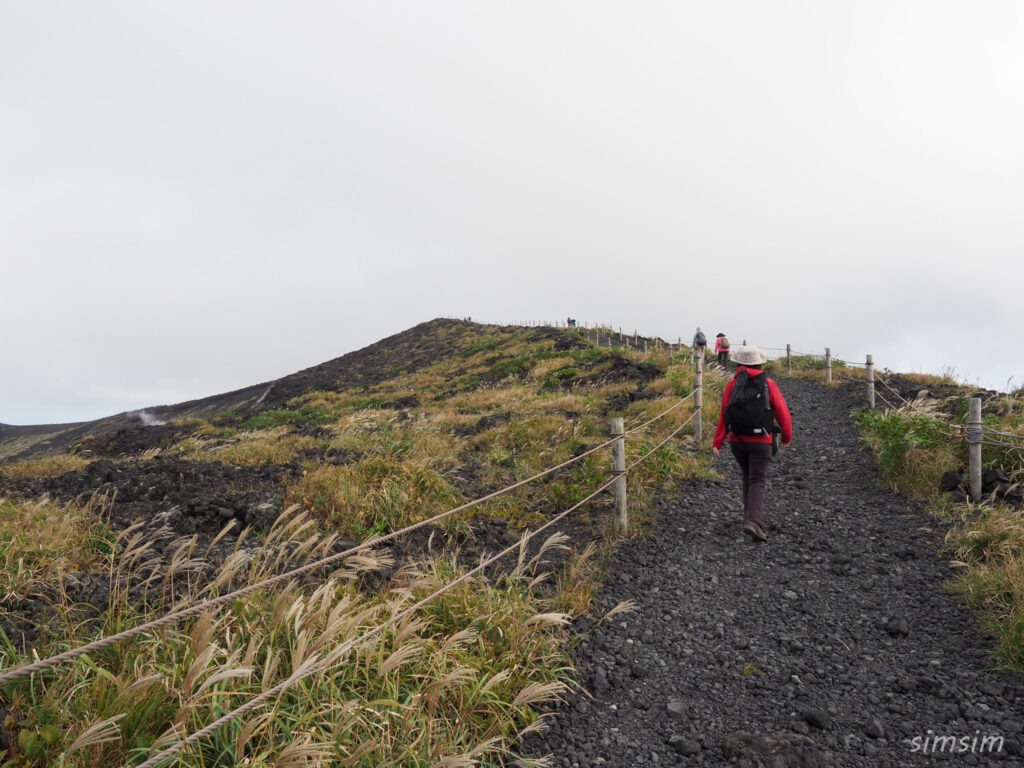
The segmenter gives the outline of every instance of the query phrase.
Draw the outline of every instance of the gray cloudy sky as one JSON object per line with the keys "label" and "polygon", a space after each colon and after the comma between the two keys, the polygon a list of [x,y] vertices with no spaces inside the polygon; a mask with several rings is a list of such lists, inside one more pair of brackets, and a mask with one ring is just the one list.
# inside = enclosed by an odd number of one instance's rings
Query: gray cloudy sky
{"label": "gray cloudy sky", "polygon": [[960,378],[994,388],[1024,384],[1024,228],[1024,4],[1017,2],[527,2],[0,2],[0,344],[0,423],[77,421],[231,390],[324,361],[439,315],[498,321],[574,317],[670,337],[691,337],[695,325],[763,345],[820,351],[858,360],[866,353],[893,370],[955,371]]}

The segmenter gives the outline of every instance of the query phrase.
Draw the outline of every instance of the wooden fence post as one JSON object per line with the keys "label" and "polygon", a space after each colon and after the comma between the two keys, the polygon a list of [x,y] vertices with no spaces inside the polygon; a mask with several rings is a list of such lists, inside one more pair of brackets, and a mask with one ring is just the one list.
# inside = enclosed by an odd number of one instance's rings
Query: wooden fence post
{"label": "wooden fence post", "polygon": [[787,369],[787,374],[791,374],[792,370],[792,360],[791,345],[787,343],[786,351]]}
{"label": "wooden fence post", "polygon": [[646,359],[648,355],[648,342],[645,338],[644,345],[644,358]]}
{"label": "wooden fence post", "polygon": [[626,473],[624,435],[624,421],[622,417],[616,417],[611,420],[611,436],[621,436],[612,443],[614,480],[614,502],[616,514],[616,527],[620,534],[625,535],[628,527],[626,488]]}
{"label": "wooden fence post", "polygon": [[698,449],[699,450],[702,439],[702,422],[703,388],[704,349],[702,346],[696,354],[696,368],[694,380],[694,433]]}
{"label": "wooden fence post", "polygon": [[832,365],[830,348],[826,347],[825,350],[825,381],[827,385],[832,382]]}
{"label": "wooden fence post", "polygon": [[875,388],[873,356],[868,354],[866,357],[866,361],[868,396],[869,409],[875,409]]}
{"label": "wooden fence post", "polygon": [[977,504],[981,499],[982,491],[982,447],[981,440],[982,434],[981,397],[971,397],[969,401],[969,408],[967,428],[967,438],[969,446],[969,479],[971,500]]}

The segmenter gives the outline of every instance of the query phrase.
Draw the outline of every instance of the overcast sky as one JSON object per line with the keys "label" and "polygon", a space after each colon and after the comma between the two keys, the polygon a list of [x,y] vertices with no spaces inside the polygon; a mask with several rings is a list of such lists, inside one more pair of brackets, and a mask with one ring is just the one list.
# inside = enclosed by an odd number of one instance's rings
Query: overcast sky
{"label": "overcast sky", "polygon": [[0,422],[20,424],[81,420],[213,394],[272,379],[332,358],[439,315],[494,322],[575,318],[688,340],[696,325],[765,346],[832,353],[899,371],[954,371],[959,378],[993,388],[1024,385],[1024,2],[525,2],[20,2],[0,0]]}

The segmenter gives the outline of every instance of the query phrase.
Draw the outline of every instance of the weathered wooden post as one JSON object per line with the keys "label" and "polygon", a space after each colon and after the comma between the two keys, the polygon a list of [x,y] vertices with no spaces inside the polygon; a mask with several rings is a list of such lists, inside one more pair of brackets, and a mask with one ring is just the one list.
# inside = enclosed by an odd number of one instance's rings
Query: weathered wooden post
{"label": "weathered wooden post", "polygon": [[868,398],[869,408],[873,410],[875,407],[875,386],[873,356],[867,354],[866,359]]}
{"label": "weathered wooden post", "polygon": [[644,344],[644,358],[646,359],[648,355],[648,340],[645,339]]}
{"label": "weathered wooden post", "polygon": [[980,501],[982,493],[982,434],[981,397],[972,397],[969,401],[969,408],[967,430],[967,439],[969,447],[969,477],[971,500],[976,503]]}
{"label": "weathered wooden post", "polygon": [[621,436],[612,443],[614,485],[614,501],[616,516],[616,527],[620,534],[625,535],[628,525],[626,489],[626,474],[624,432],[624,421],[622,417],[616,417],[611,420],[611,433],[613,437]]}
{"label": "weathered wooden post", "polygon": [[787,374],[791,374],[792,370],[792,362],[791,345],[787,343],[786,349],[787,369]]}
{"label": "weathered wooden post", "polygon": [[696,368],[694,380],[694,433],[698,449],[702,441],[702,422],[703,388],[704,350],[702,346],[696,354]]}
{"label": "weathered wooden post", "polygon": [[828,384],[832,382],[832,364],[830,348],[826,347],[825,350],[825,383]]}

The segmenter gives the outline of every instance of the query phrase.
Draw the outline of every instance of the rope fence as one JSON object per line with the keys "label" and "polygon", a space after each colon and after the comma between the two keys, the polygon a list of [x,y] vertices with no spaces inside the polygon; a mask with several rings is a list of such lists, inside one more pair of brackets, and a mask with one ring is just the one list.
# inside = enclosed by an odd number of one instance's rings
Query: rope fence
{"label": "rope fence", "polygon": [[[510,492],[575,463],[594,453],[615,443],[621,437],[614,437],[566,461],[537,473],[528,478],[393,532],[366,540],[361,544],[229,593],[197,603],[143,624],[29,664],[9,669],[0,674],[0,684],[23,678],[33,673],[56,667],[63,663],[145,633],[168,626],[258,591],[333,564],[426,526],[438,523],[458,513]],[[680,407],[696,394],[695,390],[661,413],[625,432],[623,436],[635,434]]]}
{"label": "rope fence", "polygon": [[[614,485],[619,531],[625,531],[625,482],[627,473],[645,461],[692,423],[699,445],[703,387],[703,365],[699,363],[692,391],[664,410],[627,430],[623,428],[621,418],[613,419],[612,437],[570,459],[536,473],[527,478],[428,518],[387,534],[370,538],[360,544],[219,596],[197,602],[150,621],[35,662],[9,668],[0,673],[0,685],[28,677],[38,672],[53,669],[69,661],[140,635],[153,632],[232,602],[251,594],[330,566],[418,529],[434,524],[489,500],[517,489],[582,460],[598,451],[612,447],[614,472],[597,489],[538,528],[524,535],[521,539],[383,623],[346,642],[322,658],[312,656],[287,679],[242,704],[196,732],[183,738],[147,759],[135,768],[150,768],[198,741],[218,728],[276,697],[295,684],[336,664],[351,650],[498,561],[516,549],[525,547],[538,534],[555,525]],[[675,411],[692,399],[694,407],[692,414],[656,445],[626,467],[619,457],[624,457],[625,440]]]}
{"label": "rope fence", "polygon": [[[477,566],[381,624],[344,643],[322,659],[311,658],[286,680],[258,695],[204,727],[149,758],[134,768],[150,768],[200,740],[225,724],[240,717],[262,704],[273,699],[298,682],[315,674],[326,671],[352,649],[410,615],[428,603],[495,563],[517,549],[523,548],[538,534],[551,527],[598,496],[601,492],[614,485],[623,483],[627,472],[645,460],[700,415],[699,407],[695,407],[694,413],[656,446],[631,464],[624,470],[613,472],[612,476],[586,497],[560,513],[543,525],[522,537],[519,541],[482,562]],[[661,413],[626,432],[617,433],[614,422],[621,424],[621,419],[613,419],[613,438],[587,452],[591,453],[612,443],[617,443],[620,450],[626,436],[636,433],[675,410],[692,397],[697,401],[699,389],[695,387],[694,391]],[[540,477],[581,458],[586,454],[582,455],[536,475],[531,480]],[[618,491],[615,505],[619,506]]]}
{"label": "rope fence", "polygon": [[876,392],[876,396],[892,410],[898,410],[897,406],[893,405],[886,397],[879,392]]}
{"label": "rope fence", "polygon": [[905,398],[885,380],[886,379],[876,372],[876,380],[880,381],[886,388],[893,395],[903,404],[909,404],[910,401]]}
{"label": "rope fence", "polygon": [[295,684],[315,674],[324,672],[335,664],[341,661],[342,657],[358,645],[370,639],[414,613],[419,609],[487,568],[517,549],[521,548],[533,538],[591,500],[614,483],[618,479],[613,477],[588,496],[524,537],[406,609],[396,614],[385,622],[344,643],[320,660],[313,656],[292,675],[277,685],[258,695],[204,727],[146,760],[134,768],[150,768],[200,740],[217,729],[276,697]]}
{"label": "rope fence", "polygon": [[983,431],[988,434],[1020,440],[1024,440],[1024,435],[1004,432],[993,429],[985,425],[982,425]]}

